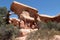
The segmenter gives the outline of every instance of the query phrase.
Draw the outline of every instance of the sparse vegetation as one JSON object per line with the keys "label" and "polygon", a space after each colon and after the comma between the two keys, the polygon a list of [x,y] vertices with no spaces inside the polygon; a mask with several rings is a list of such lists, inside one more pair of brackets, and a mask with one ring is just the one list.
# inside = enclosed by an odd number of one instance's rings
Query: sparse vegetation
{"label": "sparse vegetation", "polygon": [[49,39],[53,38],[54,35],[60,35],[60,23],[54,22],[49,22],[47,23],[42,22],[38,23],[39,30],[36,31],[31,33],[28,35],[26,40],[51,40]]}
{"label": "sparse vegetation", "polygon": [[0,40],[15,40],[12,38],[16,38],[14,37],[18,36],[19,29],[11,24],[6,24],[6,16],[8,12],[6,8],[7,7],[0,7]]}

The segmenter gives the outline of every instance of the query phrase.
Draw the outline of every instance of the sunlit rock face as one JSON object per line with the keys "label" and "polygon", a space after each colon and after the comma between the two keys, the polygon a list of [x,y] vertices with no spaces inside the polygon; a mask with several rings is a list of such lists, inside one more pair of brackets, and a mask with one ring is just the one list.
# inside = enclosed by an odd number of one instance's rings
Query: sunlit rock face
{"label": "sunlit rock face", "polygon": [[44,14],[41,15],[40,13],[39,17],[42,22],[48,22],[53,20],[54,16],[42,15]]}
{"label": "sunlit rock face", "polygon": [[13,24],[15,26],[19,26],[19,24],[20,20],[15,18],[10,18],[9,21],[9,23]]}
{"label": "sunlit rock face", "polygon": [[[35,28],[36,26],[35,26],[36,25],[34,17],[32,17],[29,15],[29,12],[26,11],[23,11],[20,16],[20,19],[21,21],[24,21],[24,25],[25,25],[25,27],[29,27],[29,28]],[[34,25],[34,26],[33,25]]]}
{"label": "sunlit rock face", "polygon": [[56,22],[60,22],[60,15],[54,16],[42,15],[40,13],[39,17],[42,22],[50,22],[48,21]]}

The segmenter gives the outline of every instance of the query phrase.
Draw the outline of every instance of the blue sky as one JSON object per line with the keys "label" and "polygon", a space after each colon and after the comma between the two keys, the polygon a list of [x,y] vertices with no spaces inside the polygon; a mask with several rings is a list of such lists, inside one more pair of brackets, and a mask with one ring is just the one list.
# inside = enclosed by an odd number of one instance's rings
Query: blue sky
{"label": "blue sky", "polygon": [[15,1],[20,2],[33,7],[37,9],[38,9],[38,10],[40,14],[43,14],[52,15],[50,16],[55,15],[60,13],[60,0],[0,0],[0,6],[3,6],[1,7],[5,6],[9,9],[7,10],[10,10],[10,6],[13,1]]}

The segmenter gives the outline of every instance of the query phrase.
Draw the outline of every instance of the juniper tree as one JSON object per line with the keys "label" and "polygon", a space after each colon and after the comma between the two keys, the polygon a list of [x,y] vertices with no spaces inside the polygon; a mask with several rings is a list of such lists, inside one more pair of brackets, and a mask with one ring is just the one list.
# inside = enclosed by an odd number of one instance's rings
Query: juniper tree
{"label": "juniper tree", "polygon": [[19,31],[18,28],[13,26],[14,25],[8,24],[9,18],[9,14],[6,7],[0,7],[0,40],[13,40],[11,39],[13,35],[15,37],[16,37]]}

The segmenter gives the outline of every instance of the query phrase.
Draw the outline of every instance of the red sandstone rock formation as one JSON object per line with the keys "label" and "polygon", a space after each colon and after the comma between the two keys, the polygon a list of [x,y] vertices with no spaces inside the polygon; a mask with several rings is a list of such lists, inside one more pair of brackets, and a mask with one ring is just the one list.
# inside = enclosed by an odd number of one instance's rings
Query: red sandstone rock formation
{"label": "red sandstone rock formation", "polygon": [[37,11],[38,13],[37,9],[31,7],[21,3],[17,2],[14,1],[11,6],[11,10],[20,16],[20,14],[24,11],[25,11],[29,12],[30,16],[36,18],[37,16]]}
{"label": "red sandstone rock formation", "polygon": [[60,15],[55,16],[53,19],[52,17],[52,21],[60,22]]}
{"label": "red sandstone rock formation", "polygon": [[[46,22],[52,21],[53,23],[53,21],[60,22],[60,15],[58,16],[52,16],[42,15],[40,14],[39,16],[37,9],[31,7],[23,4],[21,3],[16,2],[14,1],[11,5],[11,11],[15,12],[18,16],[19,17],[18,21],[17,19],[10,19],[10,21],[8,21],[16,26],[18,25],[21,29],[33,29],[38,28],[36,23],[38,22],[36,21],[40,21],[43,22],[41,21]],[[21,31],[22,34],[20,35],[25,35],[25,32],[22,33]]]}
{"label": "red sandstone rock formation", "polygon": [[37,26],[34,26],[37,24],[32,24],[33,21],[29,21],[29,20],[25,22],[23,21],[25,20],[14,19],[16,18],[10,18],[9,23],[13,24],[15,26],[19,26],[19,28],[26,29],[34,28],[33,29]]}
{"label": "red sandstone rock formation", "polygon": [[42,22],[50,22],[48,21],[56,22],[60,22],[60,15],[54,16],[42,15],[40,13],[39,17]]}
{"label": "red sandstone rock formation", "polygon": [[21,3],[16,2],[14,1],[11,6],[11,10],[17,14],[20,20],[20,27],[22,28],[26,27],[24,28],[36,28],[37,26],[36,25],[38,14],[36,13],[38,13],[37,9],[31,7],[23,4]]}
{"label": "red sandstone rock formation", "polygon": [[20,27],[24,27],[22,26],[22,22],[25,27],[35,28],[37,26],[35,26],[37,21],[49,22],[50,21],[55,22],[53,21],[60,22],[60,15],[56,16],[41,15],[41,13],[39,16],[37,9],[31,7],[23,4],[21,3],[17,3],[19,2],[14,1],[11,6],[11,11],[15,12],[18,16],[21,21],[21,23]]}
{"label": "red sandstone rock formation", "polygon": [[15,18],[10,18],[9,21],[9,23],[13,24],[15,26],[19,26],[19,24],[20,20]]}

